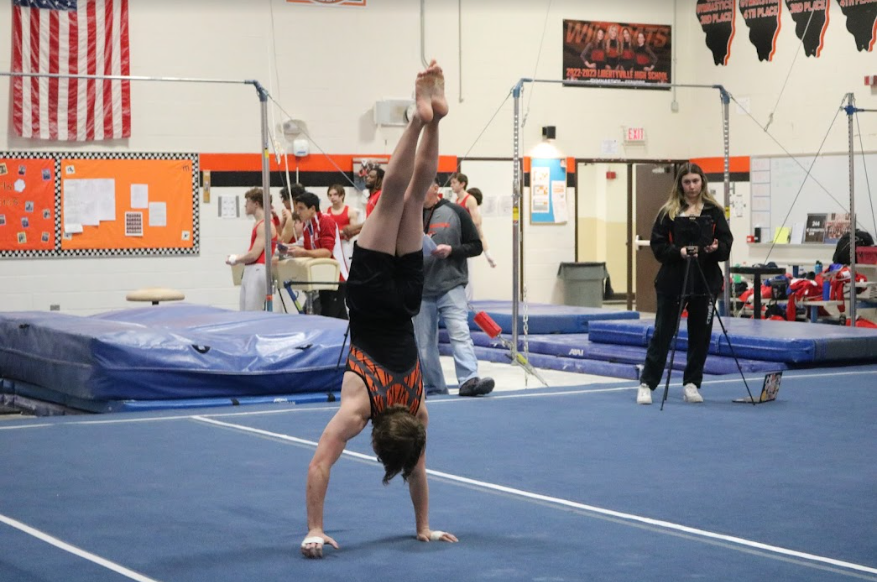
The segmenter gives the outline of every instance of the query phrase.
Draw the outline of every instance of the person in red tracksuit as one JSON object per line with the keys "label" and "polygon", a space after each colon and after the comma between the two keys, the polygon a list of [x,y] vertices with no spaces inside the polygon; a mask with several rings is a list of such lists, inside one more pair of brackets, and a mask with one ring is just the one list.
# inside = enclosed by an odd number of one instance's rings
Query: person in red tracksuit
{"label": "person in red tracksuit", "polygon": [[[340,241],[337,225],[331,217],[320,212],[320,202],[318,197],[310,192],[305,192],[297,197],[295,201],[296,214],[300,217],[303,224],[303,246],[295,245],[288,247],[288,254],[294,257],[327,258],[333,258],[336,243]],[[320,307],[315,311],[320,315],[342,319],[347,319],[347,312],[344,304],[343,291],[340,286],[337,290],[325,289],[319,291]]]}

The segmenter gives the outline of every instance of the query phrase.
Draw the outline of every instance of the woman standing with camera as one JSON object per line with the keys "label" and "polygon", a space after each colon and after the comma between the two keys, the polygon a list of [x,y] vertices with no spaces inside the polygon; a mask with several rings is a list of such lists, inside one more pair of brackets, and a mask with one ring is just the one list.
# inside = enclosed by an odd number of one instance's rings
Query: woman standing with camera
{"label": "woman standing with camera", "polygon": [[[698,391],[701,383],[712,330],[712,300],[722,290],[723,276],[718,263],[728,260],[733,238],[721,204],[708,192],[707,177],[697,164],[685,163],[679,171],[667,201],[659,211],[651,233],[650,246],[661,267],[655,281],[657,308],[654,333],[650,341],[637,395],[637,404],[652,404],[651,393],[661,381],[670,345],[675,334],[683,295],[688,313],[688,341],[687,362],[683,377],[683,397],[686,402],[699,403],[704,401]],[[685,290],[686,270],[688,276]],[[687,218],[692,222],[681,222]]]}

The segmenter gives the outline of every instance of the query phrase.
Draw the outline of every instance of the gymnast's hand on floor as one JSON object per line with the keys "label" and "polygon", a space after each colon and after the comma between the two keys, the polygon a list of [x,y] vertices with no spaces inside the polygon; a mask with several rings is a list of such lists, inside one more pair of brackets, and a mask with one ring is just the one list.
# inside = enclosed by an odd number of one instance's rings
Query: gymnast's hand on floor
{"label": "gymnast's hand on floor", "polygon": [[458,539],[451,533],[438,530],[426,530],[422,532],[418,532],[417,539],[424,542],[437,541],[452,542],[458,542]]}
{"label": "gymnast's hand on floor", "polygon": [[339,549],[339,546],[335,540],[327,535],[320,529],[309,530],[307,537],[303,541],[301,545],[301,552],[303,556],[310,558],[322,558],[323,554],[323,548],[324,544],[329,544],[336,549]]}

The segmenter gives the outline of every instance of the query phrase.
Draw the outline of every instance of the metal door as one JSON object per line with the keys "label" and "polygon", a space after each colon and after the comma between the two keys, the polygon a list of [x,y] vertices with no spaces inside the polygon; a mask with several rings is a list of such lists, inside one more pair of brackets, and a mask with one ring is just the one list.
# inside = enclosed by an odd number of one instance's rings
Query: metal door
{"label": "metal door", "polygon": [[656,260],[648,245],[653,224],[660,208],[666,202],[674,181],[673,165],[637,164],[635,168],[635,238],[636,250],[634,257],[636,277],[636,311],[654,313],[656,309],[656,299],[654,287],[654,281],[661,264]]}

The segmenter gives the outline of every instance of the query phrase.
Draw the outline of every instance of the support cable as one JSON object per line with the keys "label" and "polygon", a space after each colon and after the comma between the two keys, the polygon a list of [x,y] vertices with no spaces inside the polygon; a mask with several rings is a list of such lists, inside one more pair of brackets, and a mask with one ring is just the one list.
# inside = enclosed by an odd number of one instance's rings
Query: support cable
{"label": "support cable", "polygon": [[768,116],[768,120],[764,127],[764,132],[770,126],[773,120],[773,116],[777,109],[781,98],[785,90],[796,62],[799,53],[804,44],[804,39],[811,23],[815,11],[811,12],[811,13],[804,31],[801,37],[801,41],[795,54],[785,80],[773,109]]}

